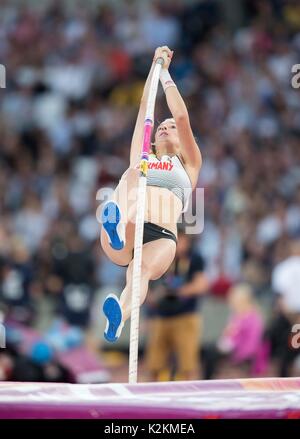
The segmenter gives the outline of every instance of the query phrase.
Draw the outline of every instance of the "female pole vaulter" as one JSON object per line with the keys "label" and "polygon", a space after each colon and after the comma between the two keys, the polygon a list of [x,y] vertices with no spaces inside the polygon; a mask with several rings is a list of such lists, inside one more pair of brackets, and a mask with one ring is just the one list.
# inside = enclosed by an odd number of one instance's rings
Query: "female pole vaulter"
{"label": "female pole vaulter", "polygon": [[118,265],[127,266],[126,285],[119,298],[113,294],[109,294],[104,301],[103,310],[107,320],[106,328],[104,334],[106,340],[113,342],[118,339],[125,322],[131,314],[131,304],[136,208],[136,199],[132,196],[138,185],[139,172],[146,106],[153,69],[158,58],[164,58],[164,63],[160,75],[160,80],[164,90],[168,107],[173,117],[164,120],[157,128],[153,148],[155,155],[150,156],[148,165],[146,201],[142,255],[140,305],[144,302],[147,294],[149,281],[158,279],[167,271],[175,256],[177,240],[177,222],[182,212],[186,209],[189,197],[196,185],[202,162],[201,153],[194,137],[190,124],[189,115],[185,104],[176,86],[169,73],[168,69],[174,53],[166,46],[156,48],[152,66],[145,84],[131,144],[129,167],[122,176],[111,200],[104,204],[101,215],[101,244],[104,251],[110,260]]}

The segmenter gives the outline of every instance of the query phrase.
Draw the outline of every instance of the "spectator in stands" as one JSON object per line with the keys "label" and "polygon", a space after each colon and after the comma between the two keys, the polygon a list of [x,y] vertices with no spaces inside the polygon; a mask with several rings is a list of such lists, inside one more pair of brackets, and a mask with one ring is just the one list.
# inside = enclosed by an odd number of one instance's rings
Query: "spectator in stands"
{"label": "spectator in stands", "polygon": [[261,313],[255,301],[250,287],[245,284],[239,284],[231,288],[229,295],[229,304],[231,311],[231,315],[227,324],[221,336],[216,345],[205,346],[203,353],[204,379],[210,379],[215,376],[222,359],[226,358],[232,366],[246,367],[246,373],[252,375],[266,365],[260,362],[266,358],[264,356],[266,347],[263,342],[264,330],[264,325]]}
{"label": "spectator in stands", "polygon": [[201,340],[201,330],[200,298],[208,289],[208,281],[204,271],[204,263],[203,258],[192,250],[192,235],[186,235],[181,229],[178,235],[178,244],[175,258],[171,267],[161,280],[152,282],[146,303],[149,320],[149,327],[146,354],[146,366],[150,380],[157,380],[169,378],[173,378],[175,373],[175,379],[186,380],[199,378],[199,352]]}
{"label": "spectator in stands", "polygon": [[272,287],[276,296],[273,319],[271,323],[269,332],[273,356],[278,359],[279,363],[278,371],[279,375],[285,377],[290,376],[292,372],[291,367],[296,357],[300,354],[299,350],[295,349],[291,344],[292,330],[293,325],[300,322],[300,295],[299,291],[300,279],[300,239],[296,239],[291,242],[290,247],[290,256],[275,266],[272,275]]}

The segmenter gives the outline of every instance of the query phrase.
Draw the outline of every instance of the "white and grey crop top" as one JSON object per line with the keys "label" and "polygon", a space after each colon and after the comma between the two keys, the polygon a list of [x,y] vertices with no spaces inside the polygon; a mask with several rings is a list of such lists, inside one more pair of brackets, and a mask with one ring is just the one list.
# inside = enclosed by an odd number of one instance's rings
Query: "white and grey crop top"
{"label": "white and grey crop top", "polygon": [[192,192],[192,186],[191,181],[179,157],[175,155],[171,157],[167,155],[162,156],[161,161],[155,157],[150,155],[148,164],[147,181],[147,186],[156,186],[169,189],[171,191],[181,200],[183,207],[183,212],[187,210],[190,196]]}

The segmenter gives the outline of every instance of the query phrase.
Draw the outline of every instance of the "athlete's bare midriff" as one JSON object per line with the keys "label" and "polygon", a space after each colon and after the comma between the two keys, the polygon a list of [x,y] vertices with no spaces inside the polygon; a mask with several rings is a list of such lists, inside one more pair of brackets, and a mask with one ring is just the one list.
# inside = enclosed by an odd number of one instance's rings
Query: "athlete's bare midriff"
{"label": "athlete's bare midriff", "polygon": [[[177,223],[182,211],[182,203],[178,196],[176,195],[168,189],[157,186],[146,186],[145,215],[144,217],[145,221],[153,223],[171,231],[177,236]],[[121,207],[124,216],[127,222],[135,223],[136,213],[136,200],[139,172],[137,169],[131,169],[131,174],[128,169],[122,176],[118,186],[115,191],[114,197]]]}
{"label": "athlete's bare midriff", "polygon": [[145,212],[145,220],[154,224],[158,225],[171,231],[177,236],[177,223],[181,213],[182,209],[182,203],[180,199],[168,189],[154,186],[147,186],[146,191],[147,195],[146,199]]}

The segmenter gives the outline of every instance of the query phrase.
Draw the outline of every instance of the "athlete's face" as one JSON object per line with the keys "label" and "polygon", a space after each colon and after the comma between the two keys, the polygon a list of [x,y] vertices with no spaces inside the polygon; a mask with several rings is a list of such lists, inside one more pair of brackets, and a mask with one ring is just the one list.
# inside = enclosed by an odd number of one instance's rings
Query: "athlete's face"
{"label": "athlete's face", "polygon": [[161,123],[158,127],[156,131],[155,138],[155,145],[157,150],[162,152],[171,153],[177,153],[179,148],[179,138],[177,128],[174,119],[167,119]]}

